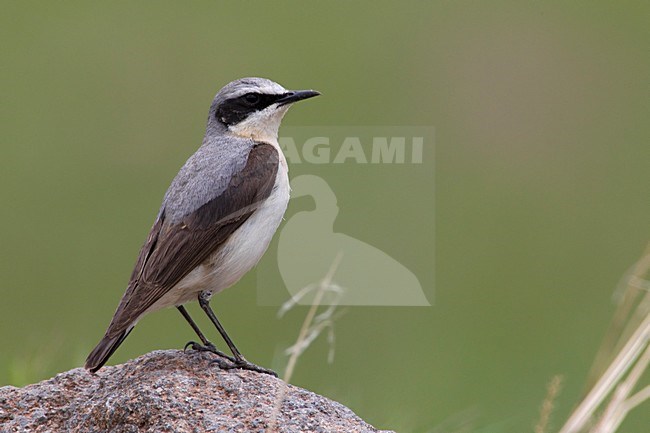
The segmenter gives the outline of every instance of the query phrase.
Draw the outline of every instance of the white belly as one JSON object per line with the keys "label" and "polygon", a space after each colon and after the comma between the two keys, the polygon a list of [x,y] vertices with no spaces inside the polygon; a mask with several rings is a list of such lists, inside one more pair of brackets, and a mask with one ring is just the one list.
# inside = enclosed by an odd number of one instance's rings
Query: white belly
{"label": "white belly", "polygon": [[256,211],[202,264],[192,271],[150,308],[148,312],[171,306],[179,305],[192,300],[196,300],[199,293],[203,291],[209,291],[215,294],[233,285],[257,264],[265,252],[284,215],[289,200],[290,192],[286,162],[280,151],[281,156],[275,185],[270,195]]}

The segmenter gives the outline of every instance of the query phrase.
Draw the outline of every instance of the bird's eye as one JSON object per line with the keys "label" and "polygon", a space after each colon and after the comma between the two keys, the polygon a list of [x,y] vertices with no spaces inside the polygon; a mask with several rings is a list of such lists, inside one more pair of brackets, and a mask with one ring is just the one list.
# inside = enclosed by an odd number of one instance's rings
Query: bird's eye
{"label": "bird's eye", "polygon": [[257,94],[253,93],[249,93],[245,95],[244,96],[244,100],[245,100],[247,104],[253,105],[257,104],[260,100],[260,96]]}

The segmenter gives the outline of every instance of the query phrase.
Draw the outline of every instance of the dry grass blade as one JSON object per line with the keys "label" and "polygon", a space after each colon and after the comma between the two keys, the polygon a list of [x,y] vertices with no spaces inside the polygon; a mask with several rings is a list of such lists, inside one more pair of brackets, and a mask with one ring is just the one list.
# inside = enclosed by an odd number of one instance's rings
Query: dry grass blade
{"label": "dry grass blade", "polygon": [[630,402],[630,395],[634,387],[638,382],[641,376],[648,366],[650,362],[650,346],[648,346],[643,354],[634,366],[625,380],[618,385],[614,394],[597,425],[593,430],[593,433],[606,433],[615,432],[622,422],[629,411],[642,402],[637,397],[635,402]]}
{"label": "dry grass blade", "polygon": [[623,344],[628,340],[645,316],[642,309],[635,308],[645,299],[647,303],[648,296],[642,296],[649,291],[650,283],[642,277],[650,268],[650,244],[641,259],[625,273],[616,290],[614,297],[618,306],[599,349],[589,374],[588,385],[591,389],[613,358],[621,349]]}
{"label": "dry grass blade", "polygon": [[[643,390],[634,395],[631,394],[650,363],[650,291],[646,291],[650,269],[650,247],[642,259],[637,263],[632,274],[627,276],[626,289],[610,330],[614,334],[607,337],[602,349],[610,353],[599,354],[600,359],[613,359],[598,378],[589,392],[567,420],[560,433],[576,433],[586,431],[607,398],[611,397],[591,433],[610,433],[615,431],[632,408],[638,406],[641,402],[650,397],[650,392]],[[619,348],[615,351],[611,352],[611,348]]]}

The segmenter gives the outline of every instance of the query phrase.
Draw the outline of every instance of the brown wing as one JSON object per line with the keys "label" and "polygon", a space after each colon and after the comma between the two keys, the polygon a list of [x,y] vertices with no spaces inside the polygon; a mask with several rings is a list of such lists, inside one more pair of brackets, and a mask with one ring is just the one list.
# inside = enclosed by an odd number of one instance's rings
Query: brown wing
{"label": "brown wing", "polygon": [[279,162],[278,152],[269,144],[263,143],[255,146],[250,152],[246,165],[242,171],[234,175],[225,191],[199,208],[187,215],[179,222],[173,224],[165,220],[164,209],[154,224],[138,258],[127,289],[107,330],[107,335],[112,336],[123,332],[135,320],[191,271],[205,260],[239,227],[244,223],[257,208],[270,194],[274,186]]}

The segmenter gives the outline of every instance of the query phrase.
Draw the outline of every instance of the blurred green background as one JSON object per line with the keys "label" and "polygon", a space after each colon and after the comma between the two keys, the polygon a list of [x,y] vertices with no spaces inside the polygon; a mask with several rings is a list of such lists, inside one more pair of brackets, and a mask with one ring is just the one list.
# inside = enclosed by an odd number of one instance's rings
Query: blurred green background
{"label": "blurred green background", "polygon": [[[647,2],[303,2],[1,2],[0,132],[0,384],[24,385],[80,365],[109,322],[167,186],[183,162],[200,145],[208,106],[217,89],[234,78],[253,75],[271,78],[290,88],[316,88],[324,95],[290,111],[283,125],[428,125],[436,127],[435,163],[416,175],[419,184],[401,183],[400,169],[386,167],[369,174],[368,199],[354,182],[363,182],[364,168],[357,168],[357,179],[344,174],[336,185],[344,232],[386,247],[418,275],[434,305],[426,308],[351,308],[336,324],[336,358],[327,365],[327,341],[320,338],[299,361],[293,383],[344,403],[373,425],[403,432],[446,432],[467,421],[474,432],[532,432],[549,379],[557,373],[566,377],[552,424],[558,428],[580,397],[591,364],[614,309],[612,293],[623,273],[638,259],[650,237],[650,129],[648,100],[650,7]],[[212,303],[234,340],[250,360],[282,370],[282,350],[294,341],[306,310],[297,310],[277,321],[275,308],[257,306],[254,273]],[[146,317],[111,359],[112,364],[161,348],[179,348],[194,335],[176,311],[166,310]],[[626,419],[621,432],[646,432],[650,418],[647,403]],[[363,238],[369,210],[385,228],[385,239]],[[409,245],[401,243],[404,220],[421,226],[425,236]],[[304,164],[291,174],[310,172]]]}

